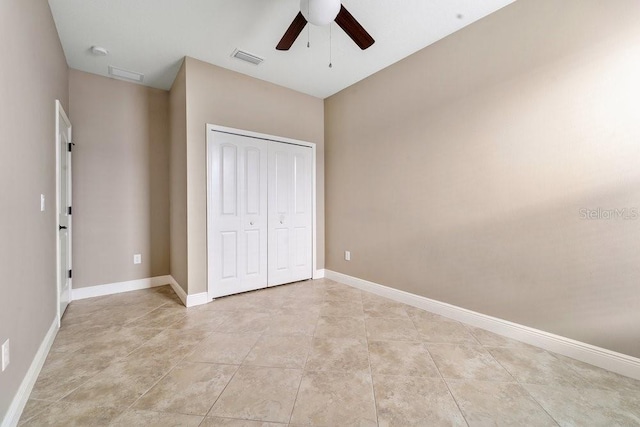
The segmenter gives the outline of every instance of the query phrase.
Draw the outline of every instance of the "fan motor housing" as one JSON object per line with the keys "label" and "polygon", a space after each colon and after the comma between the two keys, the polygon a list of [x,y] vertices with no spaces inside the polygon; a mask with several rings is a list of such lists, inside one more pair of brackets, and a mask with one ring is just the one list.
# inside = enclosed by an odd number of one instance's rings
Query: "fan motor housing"
{"label": "fan motor housing", "polygon": [[319,26],[327,25],[334,21],[340,10],[341,4],[341,0],[300,0],[300,9],[302,14],[309,23]]}

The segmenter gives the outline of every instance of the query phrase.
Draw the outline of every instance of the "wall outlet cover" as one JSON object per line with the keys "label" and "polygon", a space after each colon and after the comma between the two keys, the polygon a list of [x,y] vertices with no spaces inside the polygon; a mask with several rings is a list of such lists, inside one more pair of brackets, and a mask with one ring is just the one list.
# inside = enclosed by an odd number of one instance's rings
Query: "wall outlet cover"
{"label": "wall outlet cover", "polygon": [[345,251],[345,259],[346,261],[350,261],[351,257],[350,251]]}
{"label": "wall outlet cover", "polygon": [[141,254],[134,254],[133,260],[134,264],[140,264],[142,263],[142,259]]}

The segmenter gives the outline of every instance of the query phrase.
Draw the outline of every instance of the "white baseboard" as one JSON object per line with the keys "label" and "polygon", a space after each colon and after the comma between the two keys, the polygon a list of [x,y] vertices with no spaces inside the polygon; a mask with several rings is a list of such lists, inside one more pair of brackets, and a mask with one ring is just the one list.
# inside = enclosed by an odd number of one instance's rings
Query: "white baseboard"
{"label": "white baseboard", "polygon": [[375,283],[329,270],[325,270],[325,277],[332,280],[369,292],[428,311],[523,342],[594,365],[636,379],[640,379],[640,359],[543,331],[476,312],[452,305]]}
{"label": "white baseboard", "polygon": [[187,307],[191,307],[199,305],[205,304],[211,301],[208,296],[208,292],[203,292],[201,293],[188,295],[172,276],[168,276],[169,280],[168,282],[171,286],[173,290],[183,303]]}
{"label": "white baseboard", "polygon": [[11,403],[5,416],[0,425],[2,427],[15,427],[18,423],[33,388],[56,336],[58,329],[58,319],[54,318],[50,327],[42,341],[34,358],[18,390]]}
{"label": "white baseboard", "polygon": [[167,275],[128,281],[106,284],[82,288],[72,289],[72,300],[78,300],[95,297],[114,294],[131,291],[151,288],[170,284],[170,276]]}
{"label": "white baseboard", "polygon": [[325,269],[317,269],[313,274],[312,279],[321,279],[325,277]]}

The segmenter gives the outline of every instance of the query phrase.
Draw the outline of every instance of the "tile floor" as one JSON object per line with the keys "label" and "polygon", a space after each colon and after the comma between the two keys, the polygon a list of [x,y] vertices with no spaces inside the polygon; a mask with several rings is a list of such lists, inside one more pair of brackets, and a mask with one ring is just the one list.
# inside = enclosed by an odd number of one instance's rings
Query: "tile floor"
{"label": "tile floor", "polygon": [[224,298],[200,307],[185,309],[168,286],[72,302],[20,422],[21,426],[271,426],[435,426],[439,425],[572,426],[640,426],[640,382],[555,354],[327,280],[315,280]]}

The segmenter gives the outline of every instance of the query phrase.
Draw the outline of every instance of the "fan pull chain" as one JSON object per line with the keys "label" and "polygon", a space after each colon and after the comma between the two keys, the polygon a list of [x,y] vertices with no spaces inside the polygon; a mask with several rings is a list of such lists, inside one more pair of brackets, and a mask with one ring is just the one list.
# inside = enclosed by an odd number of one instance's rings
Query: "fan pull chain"
{"label": "fan pull chain", "polygon": [[[310,24],[308,24],[307,26],[306,24],[307,30],[307,35],[308,39],[307,44],[307,48],[310,48]],[[310,0],[307,0],[307,12],[309,9],[309,4]]]}
{"label": "fan pull chain", "polygon": [[329,52],[329,68],[332,68],[332,23],[329,24],[330,30],[330,35]]}

